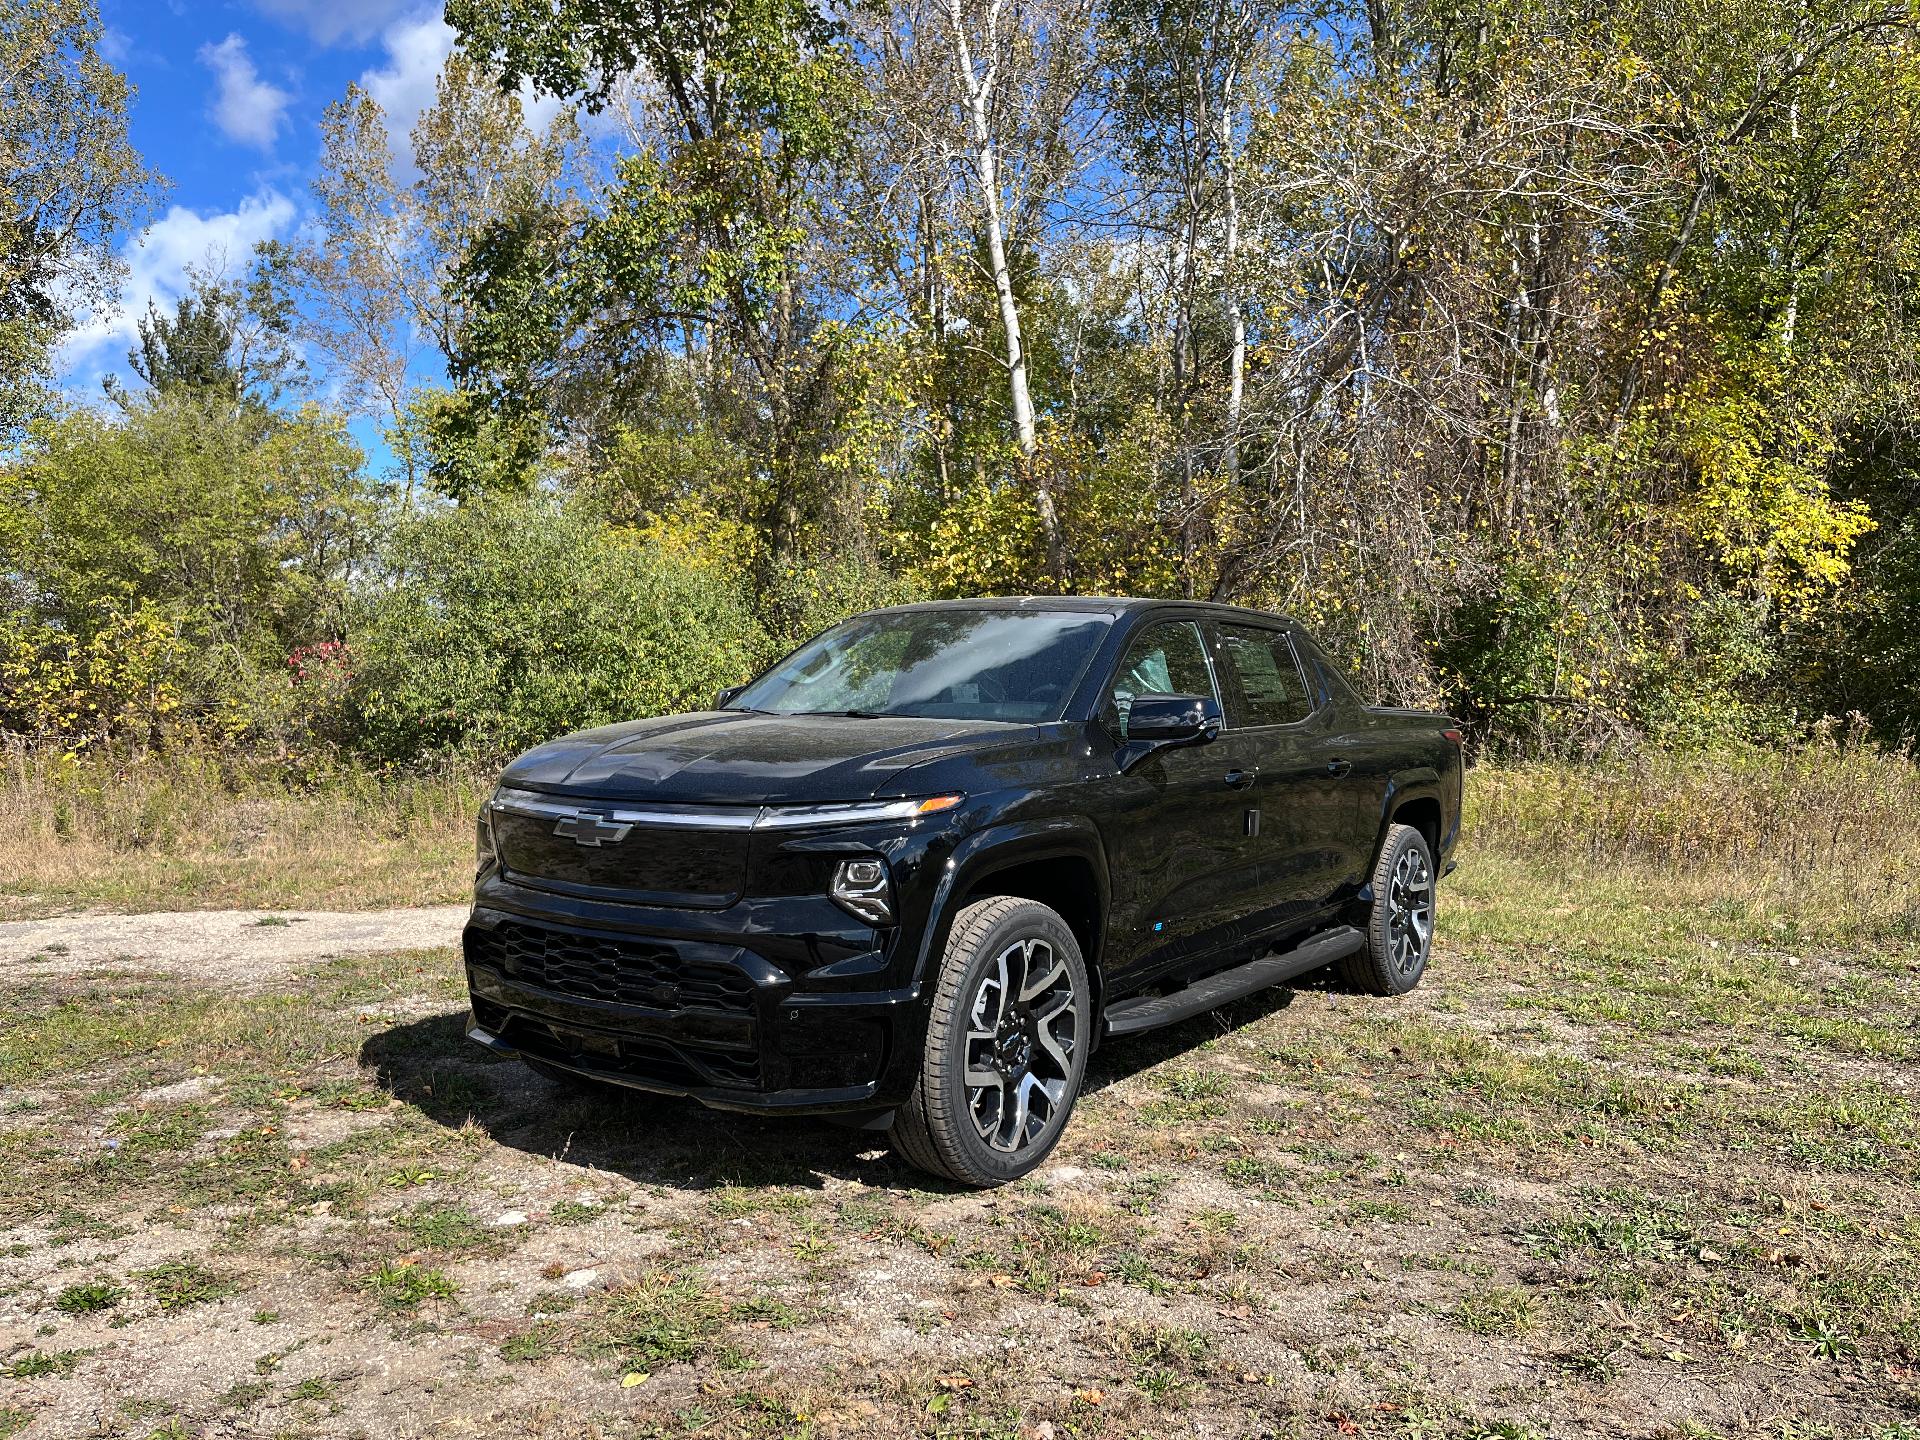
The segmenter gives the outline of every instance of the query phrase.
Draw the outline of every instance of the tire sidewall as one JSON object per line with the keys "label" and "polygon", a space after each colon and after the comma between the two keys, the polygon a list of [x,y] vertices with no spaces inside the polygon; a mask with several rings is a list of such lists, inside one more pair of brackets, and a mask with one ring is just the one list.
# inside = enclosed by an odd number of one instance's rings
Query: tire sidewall
{"label": "tire sidewall", "polygon": [[[1091,1033],[1091,1002],[1086,967],[1076,937],[1058,913],[1038,902],[1025,902],[989,926],[962,955],[949,953],[948,964],[960,967],[957,986],[943,987],[936,1003],[955,1007],[955,1022],[949,1027],[943,1054],[929,1053],[925,1082],[947,1086],[947,1110],[954,1118],[950,1143],[961,1152],[956,1158],[964,1168],[988,1177],[991,1183],[1006,1183],[1029,1174],[1049,1157],[1071,1117],[1084,1083]],[[988,969],[1009,946],[1028,938],[1043,938],[1067,965],[1074,989],[1075,1041],[1072,1053],[1065,1101],[1036,1142],[1014,1156],[994,1149],[974,1128],[963,1079],[966,1057],[966,1010]]]}
{"label": "tire sidewall", "polygon": [[1408,850],[1417,849],[1426,859],[1430,880],[1437,902],[1437,879],[1432,855],[1423,835],[1416,827],[1395,824],[1391,830],[1375,875],[1373,906],[1368,928],[1369,947],[1382,992],[1395,995],[1408,993],[1419,985],[1431,960],[1431,940],[1412,974],[1404,974],[1394,965],[1390,934],[1392,878],[1401,858]]}

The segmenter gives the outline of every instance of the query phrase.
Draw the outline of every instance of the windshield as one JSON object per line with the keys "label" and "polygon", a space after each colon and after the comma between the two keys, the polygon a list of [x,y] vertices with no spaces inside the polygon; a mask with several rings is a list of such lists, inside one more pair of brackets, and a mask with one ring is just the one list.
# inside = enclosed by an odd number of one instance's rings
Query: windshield
{"label": "windshield", "polygon": [[1058,720],[1113,616],[1085,612],[940,609],[860,616],[817,637],[742,692],[729,707],[783,714],[858,714],[1037,722]]}

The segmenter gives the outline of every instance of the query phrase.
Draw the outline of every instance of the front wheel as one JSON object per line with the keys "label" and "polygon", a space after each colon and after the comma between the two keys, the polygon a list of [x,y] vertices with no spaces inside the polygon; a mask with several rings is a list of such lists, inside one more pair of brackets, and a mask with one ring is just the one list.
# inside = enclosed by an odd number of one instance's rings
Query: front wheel
{"label": "front wheel", "polygon": [[916,1167],[967,1185],[990,1188],[1023,1177],[1042,1163],[1060,1138],[1081,1087],[1092,1018],[1086,967],[1076,938],[1059,913],[1035,901],[1000,896],[970,904],[958,915],[947,943],[931,1008],[925,1052],[912,1092],[896,1114],[889,1136],[897,1150]]}
{"label": "front wheel", "polygon": [[1435,915],[1435,866],[1424,835],[1416,828],[1396,823],[1389,825],[1372,878],[1372,903],[1365,931],[1366,944],[1342,963],[1342,979],[1356,988],[1379,996],[1404,995],[1420,983],[1430,957]]}

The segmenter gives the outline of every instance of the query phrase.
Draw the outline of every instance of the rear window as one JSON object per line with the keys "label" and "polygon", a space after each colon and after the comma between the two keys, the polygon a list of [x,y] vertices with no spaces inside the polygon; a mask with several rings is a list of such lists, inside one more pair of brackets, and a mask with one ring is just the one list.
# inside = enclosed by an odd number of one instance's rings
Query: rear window
{"label": "rear window", "polygon": [[1225,656],[1238,684],[1244,710],[1240,723],[1246,726],[1266,726],[1296,723],[1308,717],[1316,707],[1286,634],[1246,626],[1226,625],[1221,627]]}

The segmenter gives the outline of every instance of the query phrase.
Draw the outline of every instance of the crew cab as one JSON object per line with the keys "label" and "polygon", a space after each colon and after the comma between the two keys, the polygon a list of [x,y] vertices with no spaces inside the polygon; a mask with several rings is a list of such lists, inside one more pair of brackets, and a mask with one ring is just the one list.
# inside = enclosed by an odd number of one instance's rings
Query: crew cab
{"label": "crew cab", "polygon": [[1431,955],[1436,889],[1459,836],[1462,736],[1445,714],[1368,706],[1301,626],[1262,611],[1179,601],[1038,597],[910,605],[864,613],[835,626],[704,710],[567,734],[514,760],[481,813],[473,911],[463,937],[473,1040],[557,1080],[684,1095],[722,1110],[821,1114],[880,1130],[915,1165],[968,1185],[999,1185],[1032,1171],[1059,1141],[1095,1048],[1331,965],[1349,987],[1395,996],[1419,983]]}

